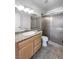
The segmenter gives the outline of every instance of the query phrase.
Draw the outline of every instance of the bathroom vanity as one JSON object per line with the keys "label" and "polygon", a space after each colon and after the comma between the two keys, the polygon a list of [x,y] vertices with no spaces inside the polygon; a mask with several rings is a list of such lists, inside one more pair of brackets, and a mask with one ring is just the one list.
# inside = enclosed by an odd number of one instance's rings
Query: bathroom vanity
{"label": "bathroom vanity", "polygon": [[37,32],[31,35],[28,35],[24,36],[25,34],[24,35],[20,34],[16,35],[16,39],[15,37],[16,41],[15,39],[16,43],[16,59],[31,59],[32,56],[40,49],[41,45],[41,34],[42,34],[40,30],[39,32]]}

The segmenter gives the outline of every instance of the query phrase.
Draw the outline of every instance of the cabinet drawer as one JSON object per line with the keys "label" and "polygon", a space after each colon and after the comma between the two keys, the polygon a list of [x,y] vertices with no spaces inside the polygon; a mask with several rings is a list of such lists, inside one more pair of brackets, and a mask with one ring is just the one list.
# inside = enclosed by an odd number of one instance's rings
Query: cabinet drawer
{"label": "cabinet drawer", "polygon": [[33,38],[28,38],[30,39],[27,39],[23,41],[18,43],[18,48],[20,49],[26,46],[31,43],[33,43]]}
{"label": "cabinet drawer", "polygon": [[41,37],[41,34],[36,34],[38,35],[33,36],[34,39]]}

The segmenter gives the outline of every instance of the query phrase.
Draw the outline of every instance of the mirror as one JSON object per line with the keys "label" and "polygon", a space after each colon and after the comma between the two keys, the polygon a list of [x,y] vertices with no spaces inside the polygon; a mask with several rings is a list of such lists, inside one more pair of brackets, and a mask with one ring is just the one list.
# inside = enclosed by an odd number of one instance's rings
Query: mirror
{"label": "mirror", "polygon": [[16,7],[15,10],[15,34],[17,32],[21,32],[33,30],[41,30],[41,17],[40,17],[35,14],[29,14],[22,11],[19,11]]}
{"label": "mirror", "polygon": [[41,17],[36,16],[38,15],[32,14],[31,17],[31,29],[34,30],[41,30]]}

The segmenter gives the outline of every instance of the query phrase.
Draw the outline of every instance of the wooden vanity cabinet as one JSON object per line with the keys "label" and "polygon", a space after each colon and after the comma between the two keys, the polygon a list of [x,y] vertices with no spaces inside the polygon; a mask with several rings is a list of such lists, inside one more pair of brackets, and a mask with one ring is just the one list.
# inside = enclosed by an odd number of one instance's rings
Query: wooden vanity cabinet
{"label": "wooden vanity cabinet", "polygon": [[25,41],[23,41],[16,43],[16,59],[31,59],[32,56],[40,49],[41,45],[41,34],[38,34],[34,36],[24,40]]}

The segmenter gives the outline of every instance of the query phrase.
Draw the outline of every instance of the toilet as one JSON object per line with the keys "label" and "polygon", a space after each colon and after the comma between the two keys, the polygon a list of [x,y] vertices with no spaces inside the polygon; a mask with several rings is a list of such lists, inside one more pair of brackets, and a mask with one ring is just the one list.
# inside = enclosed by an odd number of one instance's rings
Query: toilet
{"label": "toilet", "polygon": [[42,36],[42,45],[43,47],[47,47],[48,39],[48,37],[46,36]]}

